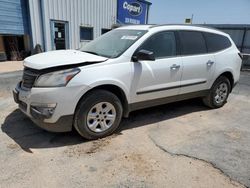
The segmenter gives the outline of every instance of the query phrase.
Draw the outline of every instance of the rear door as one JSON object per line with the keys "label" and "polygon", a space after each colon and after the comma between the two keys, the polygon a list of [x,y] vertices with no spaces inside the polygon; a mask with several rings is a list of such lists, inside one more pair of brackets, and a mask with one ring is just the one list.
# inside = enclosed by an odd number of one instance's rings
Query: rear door
{"label": "rear door", "polygon": [[180,40],[181,51],[183,66],[183,71],[182,75],[181,84],[180,94],[190,93],[193,92],[205,90],[209,89],[209,85],[212,80],[215,69],[215,65],[214,54],[207,54],[207,48],[205,39],[202,32],[194,31],[188,31],[184,30],[182,31],[178,31],[178,35]]}

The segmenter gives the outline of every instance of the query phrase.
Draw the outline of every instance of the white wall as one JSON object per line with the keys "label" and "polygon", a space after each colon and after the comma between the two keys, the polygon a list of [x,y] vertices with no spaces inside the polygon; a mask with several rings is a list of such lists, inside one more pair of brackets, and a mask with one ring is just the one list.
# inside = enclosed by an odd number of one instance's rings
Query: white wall
{"label": "white wall", "polygon": [[[116,23],[116,18],[117,0],[29,0],[30,11],[32,32],[33,40],[33,47],[38,43],[43,44],[43,39],[45,42],[45,50],[47,51],[52,50],[50,20],[68,21],[69,25],[69,49],[76,49],[81,46],[80,37],[80,26],[86,26],[94,28],[94,38],[95,38],[101,35],[101,28],[111,28],[112,24]],[[42,8],[39,9],[40,3]],[[41,28],[43,24],[44,29]],[[43,38],[43,32],[45,37]],[[44,11],[40,11],[41,9]]]}
{"label": "white wall", "polygon": [[43,37],[41,17],[40,6],[40,0],[29,0],[29,12],[30,16],[31,32],[33,47],[34,48],[36,44],[38,44],[42,45],[43,48]]}

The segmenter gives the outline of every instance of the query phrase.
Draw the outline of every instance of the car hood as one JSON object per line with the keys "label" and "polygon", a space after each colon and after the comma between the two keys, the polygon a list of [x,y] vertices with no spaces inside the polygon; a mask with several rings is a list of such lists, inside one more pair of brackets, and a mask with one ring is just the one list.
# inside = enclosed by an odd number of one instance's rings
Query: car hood
{"label": "car hood", "polygon": [[92,63],[106,61],[108,58],[91,54],[89,53],[83,52],[76,50],[56,50],[58,51],[53,51],[42,53],[35,55],[29,57],[24,60],[24,66],[27,67],[40,70],[40,69],[44,69],[54,67],[56,67],[68,65],[72,65],[82,63],[89,63],[94,62]]}

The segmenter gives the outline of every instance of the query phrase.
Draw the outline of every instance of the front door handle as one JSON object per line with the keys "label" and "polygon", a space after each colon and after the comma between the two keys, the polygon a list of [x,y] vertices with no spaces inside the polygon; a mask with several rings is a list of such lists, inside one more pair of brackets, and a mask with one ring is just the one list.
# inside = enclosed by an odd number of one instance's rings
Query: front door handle
{"label": "front door handle", "polygon": [[207,66],[210,67],[214,64],[214,62],[210,60],[207,62]]}
{"label": "front door handle", "polygon": [[176,70],[180,68],[180,65],[173,64],[170,68],[172,70]]}

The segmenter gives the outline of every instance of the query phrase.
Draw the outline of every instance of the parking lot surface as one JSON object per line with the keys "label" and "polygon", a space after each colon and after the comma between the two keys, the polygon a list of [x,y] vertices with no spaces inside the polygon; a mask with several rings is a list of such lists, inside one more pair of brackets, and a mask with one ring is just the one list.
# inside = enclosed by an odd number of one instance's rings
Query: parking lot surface
{"label": "parking lot surface", "polygon": [[0,74],[0,122],[1,126],[0,137],[0,187],[124,187],[250,187],[250,106],[250,73],[244,72],[242,73],[240,82],[229,97],[228,102],[222,109],[211,110],[203,106],[200,100],[192,100],[170,104],[138,111],[131,113],[130,118],[124,119],[120,128],[115,134],[106,138],[94,141],[87,141],[83,139],[75,132],[59,134],[47,132],[38,128],[24,115],[18,109],[11,96],[11,90],[20,78],[22,71]]}

